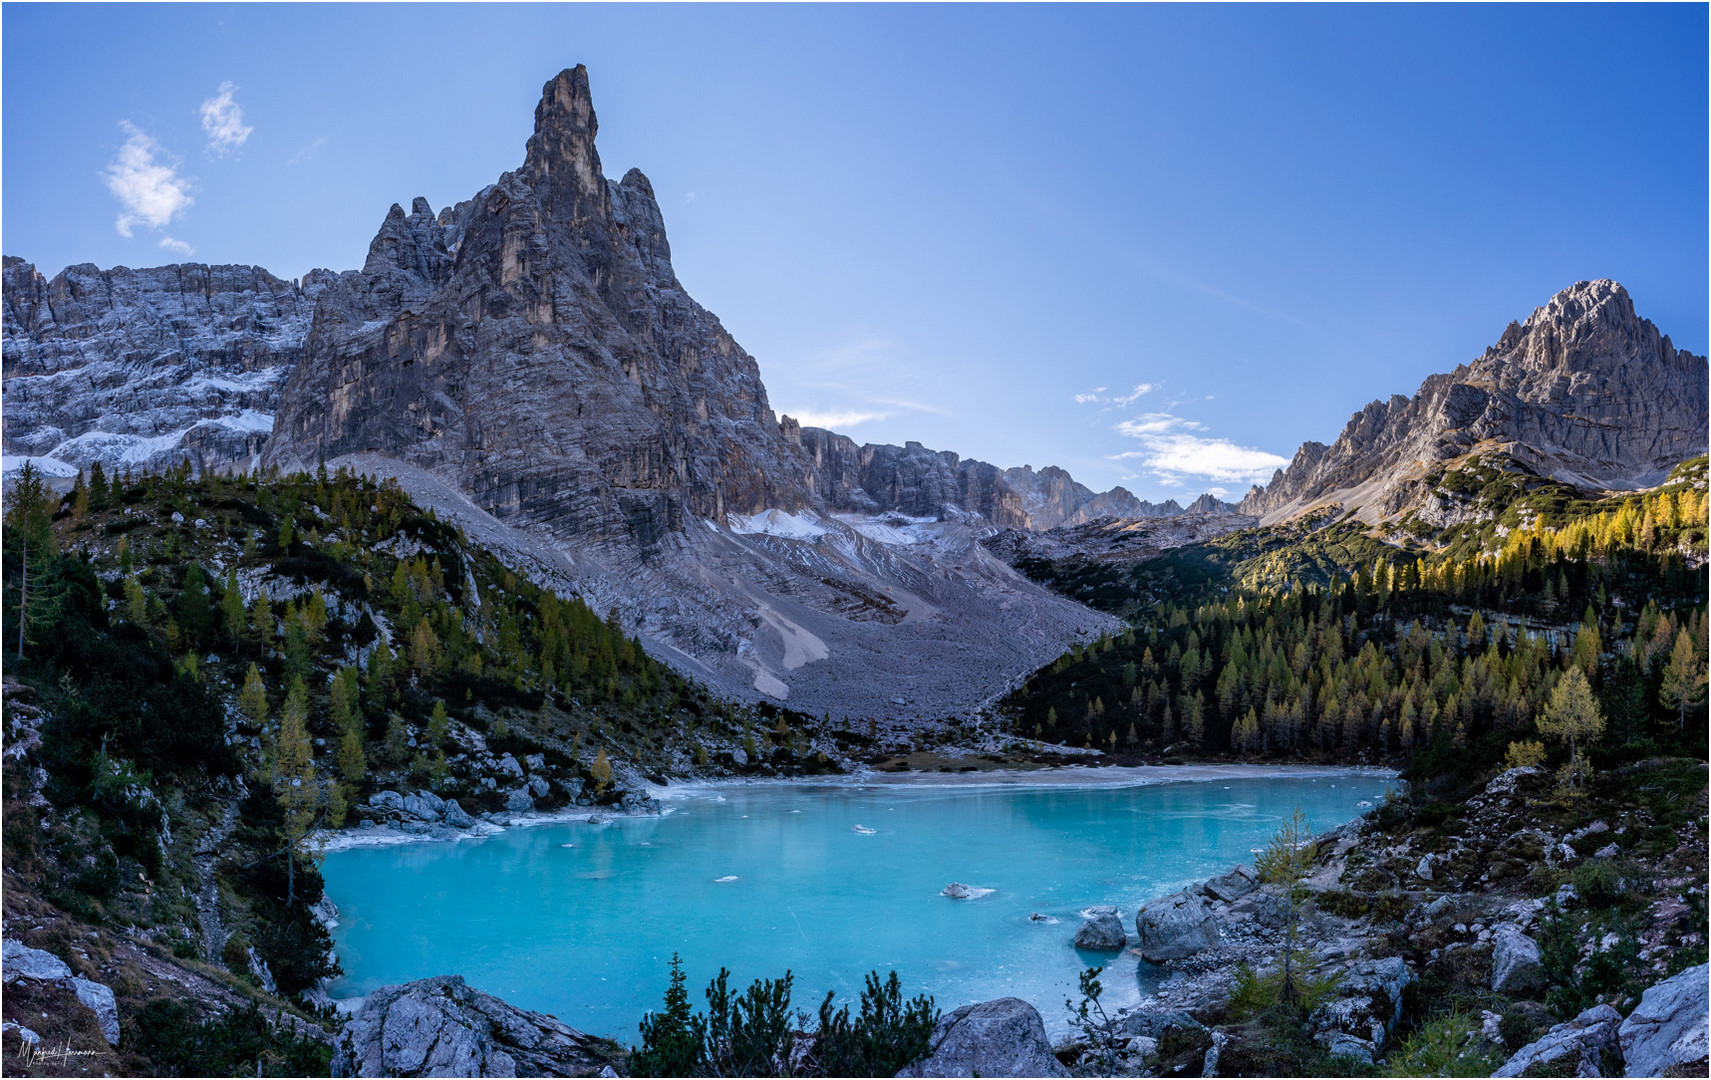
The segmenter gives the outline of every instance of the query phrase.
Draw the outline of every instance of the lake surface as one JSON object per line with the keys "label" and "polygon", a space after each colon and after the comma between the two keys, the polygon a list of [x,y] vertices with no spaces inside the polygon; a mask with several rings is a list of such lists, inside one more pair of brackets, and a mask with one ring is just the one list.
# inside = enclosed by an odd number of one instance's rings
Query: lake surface
{"label": "lake surface", "polygon": [[[704,1007],[701,991],[722,965],[731,969],[733,987],[794,971],[796,1006],[813,1010],[828,989],[853,1000],[870,969],[899,971],[906,994],[931,993],[942,1009],[1011,994],[1035,1003],[1055,1033],[1083,966],[1106,962],[1107,1004],[1133,1003],[1163,972],[1130,955],[1080,954],[1070,945],[1083,906],[1117,904],[1132,938],[1136,906],[1250,859],[1298,805],[1320,831],[1350,820],[1381,799],[1391,774],[1340,770],[1185,767],[1177,769],[1074,769],[1010,777],[1003,783],[880,781],[874,783],[709,785],[671,790],[664,816],[541,824],[486,838],[333,851],[324,862],[327,891],[341,911],[334,938],[346,975],[331,987],[334,998],[359,996],[387,984],[451,973],[516,1005],[551,1013],[576,1028],[634,1042],[638,1018],[661,1001],[673,952],[682,954],[694,1005]],[[952,881],[994,891],[975,900],[953,900],[939,894]],[[1208,780],[1156,782],[1157,777],[1210,776]],[[1052,916],[1056,923],[1030,921],[1031,912]]]}

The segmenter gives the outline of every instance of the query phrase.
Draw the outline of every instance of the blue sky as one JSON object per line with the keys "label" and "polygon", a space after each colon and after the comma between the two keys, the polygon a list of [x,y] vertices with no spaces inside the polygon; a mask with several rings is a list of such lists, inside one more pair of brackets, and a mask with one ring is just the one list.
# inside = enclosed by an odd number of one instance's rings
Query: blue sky
{"label": "blue sky", "polygon": [[1615,277],[1679,347],[1707,350],[1707,9],[1704,5],[1346,6],[345,6],[4,6],[0,244],[52,274],[68,263],[254,262],[282,275],[358,266],[389,205],[424,194],[436,208],[465,198],[520,162],[542,83],[577,62],[589,66],[607,175],[640,166],[659,193],[680,278],[758,360],[776,408],[869,441],[919,441],[1005,466],[1059,464],[1096,489],[1120,483],[1146,498],[1243,491],[1308,438],[1330,441],[1359,407],[1472,358],[1560,288],[1587,277]]}

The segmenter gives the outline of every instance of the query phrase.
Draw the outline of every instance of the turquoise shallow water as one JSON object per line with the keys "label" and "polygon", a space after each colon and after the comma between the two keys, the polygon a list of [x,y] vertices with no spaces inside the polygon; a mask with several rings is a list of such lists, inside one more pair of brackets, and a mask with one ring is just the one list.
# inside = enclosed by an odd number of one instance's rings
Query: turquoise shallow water
{"label": "turquoise shallow water", "polygon": [[[583,1030],[633,1041],[638,1017],[660,1003],[673,951],[682,954],[694,1001],[721,964],[733,970],[733,983],[795,971],[797,1005],[811,1009],[829,988],[853,996],[869,969],[898,970],[907,993],[930,992],[942,1008],[1013,993],[1034,1003],[1055,1031],[1084,964],[1108,962],[1108,1002],[1133,1002],[1160,972],[1128,955],[1079,954],[1070,944],[1081,907],[1098,903],[1118,904],[1131,935],[1136,905],[1249,859],[1298,804],[1318,830],[1337,826],[1380,800],[1388,775],[1301,770],[1286,776],[1235,773],[1207,781],[1086,786],[1069,783],[1000,787],[953,784],[708,786],[674,798],[665,816],[537,825],[483,839],[351,849],[329,853],[323,866],[328,892],[341,911],[334,938],[346,975],[331,988],[335,997],[357,996],[390,983],[449,973],[522,1007],[546,1011]],[[956,901],[939,894],[952,880],[994,891],[980,899]],[[1032,911],[1056,917],[1056,924],[1029,921]]]}

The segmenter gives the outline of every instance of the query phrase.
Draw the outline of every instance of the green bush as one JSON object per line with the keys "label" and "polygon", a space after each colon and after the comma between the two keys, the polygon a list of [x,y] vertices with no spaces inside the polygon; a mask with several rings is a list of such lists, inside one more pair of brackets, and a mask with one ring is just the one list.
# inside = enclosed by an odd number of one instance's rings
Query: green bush
{"label": "green bush", "polygon": [[1455,1010],[1427,1021],[1413,1032],[1398,1050],[1390,1055],[1387,1074],[1396,1077],[1487,1077],[1504,1062],[1504,1057],[1479,1038],[1480,1024],[1472,1015]]}
{"label": "green bush", "polygon": [[332,1047],[270,1024],[254,1003],[245,1011],[232,1011],[221,1017],[198,1022],[190,1006],[180,1001],[156,1000],[144,1005],[127,1025],[126,1049],[151,1059],[162,1076],[256,1076],[283,1077],[329,1075]]}
{"label": "green bush", "polygon": [[1591,909],[1610,907],[1622,898],[1624,891],[1620,873],[1612,859],[1587,859],[1573,868],[1570,874],[1570,879],[1581,901]]}
{"label": "green bush", "polygon": [[[722,969],[704,992],[709,1007],[703,1015],[691,1011],[680,958],[674,954],[662,1011],[647,1014],[640,1023],[641,1045],[631,1049],[629,1069],[634,1076],[889,1076],[926,1053],[939,1014],[930,997],[920,996],[905,1002],[896,972],[882,982],[876,971],[868,974],[858,1013],[852,1020],[848,1006],[833,1011],[833,993],[820,1004],[817,1031],[804,1032],[810,1017],[789,1007],[794,977],[788,972],[779,980],[757,980],[739,996],[730,993],[728,970]],[[800,1035],[812,1049],[804,1058],[796,1054]]]}

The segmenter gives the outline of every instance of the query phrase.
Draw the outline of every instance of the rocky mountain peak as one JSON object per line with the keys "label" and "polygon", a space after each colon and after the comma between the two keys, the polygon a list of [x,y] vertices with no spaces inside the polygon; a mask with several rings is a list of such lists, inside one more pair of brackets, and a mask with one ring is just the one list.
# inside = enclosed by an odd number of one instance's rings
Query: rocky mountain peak
{"label": "rocky mountain peak", "polygon": [[535,114],[535,130],[527,145],[525,169],[542,195],[547,195],[552,215],[568,221],[579,220],[594,212],[605,218],[610,212],[605,180],[595,143],[598,125],[593,105],[587,70],[582,64],[564,70],[545,84]]}
{"label": "rocky mountain peak", "polygon": [[1414,396],[1375,401],[1353,415],[1334,445],[1303,444],[1288,468],[1243,500],[1243,510],[1274,521],[1320,505],[1339,504],[1373,521],[1418,511],[1430,519],[1435,497],[1423,481],[1433,465],[1488,451],[1501,454],[1536,472],[1584,488],[1631,489],[1657,483],[1676,463],[1707,451],[1708,371],[1706,359],[1678,349],[1649,321],[1638,316],[1628,291],[1612,280],[1582,281],[1563,289],[1521,323],[1510,322],[1498,341],[1471,363],[1426,379]]}

